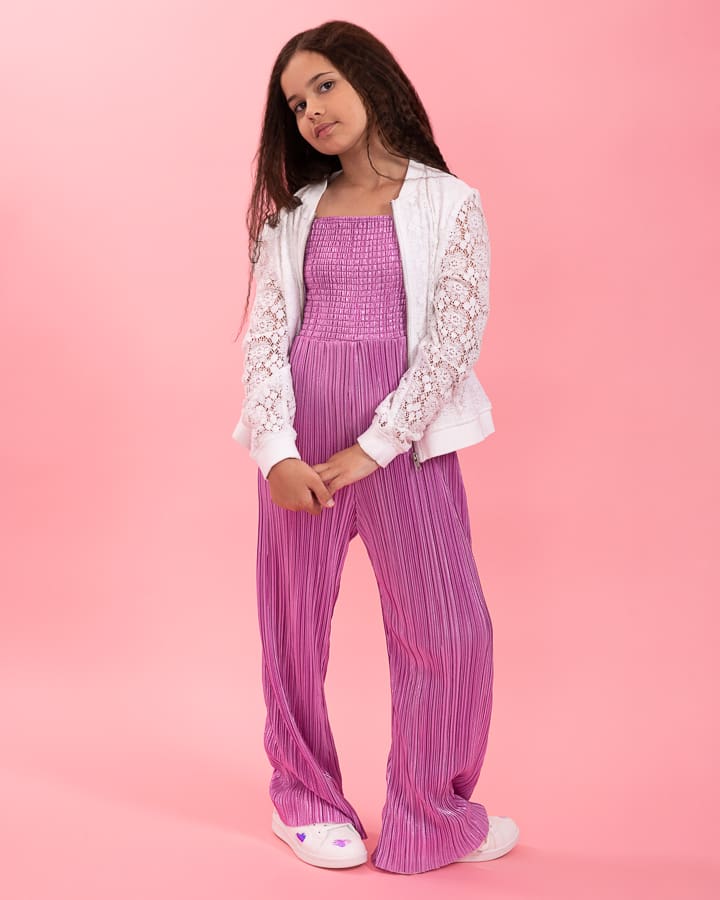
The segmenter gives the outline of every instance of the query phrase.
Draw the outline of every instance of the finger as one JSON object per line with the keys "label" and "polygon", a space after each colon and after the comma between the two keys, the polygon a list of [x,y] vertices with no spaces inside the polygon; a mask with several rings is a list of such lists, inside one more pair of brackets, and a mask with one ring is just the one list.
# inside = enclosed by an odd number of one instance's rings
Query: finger
{"label": "finger", "polygon": [[307,486],[303,504],[303,509],[309,513],[315,515],[319,515],[323,508],[323,505],[318,500],[311,486]]}
{"label": "finger", "polygon": [[329,465],[325,464],[320,464],[316,467],[313,467],[317,475],[325,482],[331,477],[332,473],[332,469]]}
{"label": "finger", "polygon": [[314,493],[320,503],[323,507],[328,505],[333,506],[334,504],[332,493],[325,484],[322,478],[318,477],[317,484],[312,486],[313,493]]}
{"label": "finger", "polygon": [[308,511],[309,512],[314,515],[320,515],[323,509],[323,507],[317,500],[313,494],[310,507]]}
{"label": "finger", "polygon": [[332,496],[341,488],[352,482],[344,474],[337,474],[326,486],[329,492]]}

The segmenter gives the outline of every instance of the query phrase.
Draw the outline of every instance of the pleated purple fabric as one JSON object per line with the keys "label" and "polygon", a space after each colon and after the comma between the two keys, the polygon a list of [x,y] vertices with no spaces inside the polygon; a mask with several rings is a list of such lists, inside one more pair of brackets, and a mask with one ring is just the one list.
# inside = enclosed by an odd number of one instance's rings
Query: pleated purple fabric
{"label": "pleated purple fabric", "polygon": [[[470,800],[485,756],[491,713],[493,672],[492,627],[473,554],[466,493],[456,451],[429,459],[416,469],[410,451],[335,494],[335,505],[317,516],[286,510],[272,503],[267,483],[258,469],[259,517],[257,560],[258,611],[262,646],[262,679],[267,712],[263,745],[273,766],[269,794],[282,820],[288,825],[351,821],[365,840],[368,835],[354,807],[343,793],[341,773],[324,697],[331,621],[350,540],[359,534],[367,550],[379,589],[387,646],[392,697],[391,746],[386,768],[387,792],[378,842],[370,857],[376,867],[395,873],[418,874],[453,862],[483,843],[490,825],[484,805]],[[301,458],[311,466],[353,443],[372,421],[375,406],[396,386],[407,365],[404,288],[400,258],[392,216],[335,216],[314,218],[305,254],[306,297],[302,325],[291,346],[290,361],[296,400],[295,428]]]}

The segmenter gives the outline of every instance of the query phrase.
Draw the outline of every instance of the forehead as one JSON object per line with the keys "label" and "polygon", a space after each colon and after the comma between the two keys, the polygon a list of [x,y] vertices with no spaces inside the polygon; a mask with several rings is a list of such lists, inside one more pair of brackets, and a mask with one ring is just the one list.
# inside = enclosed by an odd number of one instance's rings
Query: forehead
{"label": "forehead", "polygon": [[319,72],[336,71],[330,60],[322,54],[312,51],[298,51],[290,59],[280,77],[280,85],[286,97],[295,93],[299,94],[305,90],[307,81]]}

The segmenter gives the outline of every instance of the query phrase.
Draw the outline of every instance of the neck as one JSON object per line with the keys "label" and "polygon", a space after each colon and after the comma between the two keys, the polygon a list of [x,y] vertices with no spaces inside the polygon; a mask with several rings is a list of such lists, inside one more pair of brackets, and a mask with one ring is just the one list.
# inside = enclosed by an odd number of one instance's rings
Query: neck
{"label": "neck", "polygon": [[363,193],[372,193],[387,187],[394,183],[403,183],[409,164],[409,159],[401,155],[390,154],[383,148],[377,148],[371,143],[369,160],[367,149],[364,145],[355,147],[339,156],[343,172],[338,176],[346,186]]}

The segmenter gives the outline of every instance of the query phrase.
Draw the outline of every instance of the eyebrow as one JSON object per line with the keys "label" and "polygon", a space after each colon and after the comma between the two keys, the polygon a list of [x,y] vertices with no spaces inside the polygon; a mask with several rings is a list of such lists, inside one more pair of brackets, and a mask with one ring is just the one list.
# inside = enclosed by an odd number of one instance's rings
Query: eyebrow
{"label": "eyebrow", "polygon": [[[323,75],[332,74],[332,70],[328,72],[322,72],[315,75],[307,82],[305,87],[308,88],[319,78],[323,76]],[[287,98],[287,103],[290,104],[297,95],[294,94]]]}

